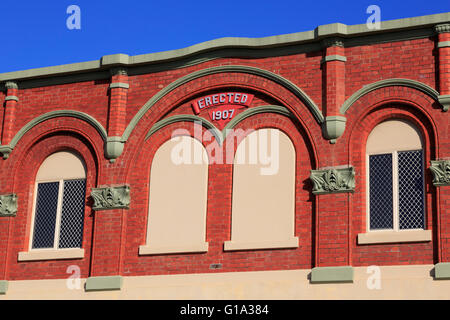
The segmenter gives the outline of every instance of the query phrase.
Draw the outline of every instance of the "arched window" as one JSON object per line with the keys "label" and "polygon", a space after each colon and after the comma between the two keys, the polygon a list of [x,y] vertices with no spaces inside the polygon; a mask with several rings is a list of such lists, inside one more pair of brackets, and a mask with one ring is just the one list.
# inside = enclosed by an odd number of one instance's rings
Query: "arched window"
{"label": "arched window", "polygon": [[188,136],[175,137],[161,145],[156,152],[151,167],[150,179],[149,206],[146,245],[140,246],[139,254],[185,253],[192,252],[206,252],[208,248],[206,237],[207,186],[208,182],[208,161],[206,151],[202,144],[197,140]]}
{"label": "arched window", "polygon": [[367,142],[368,178],[368,191],[369,230],[392,230],[397,231],[411,229],[425,229],[424,172],[423,145],[420,134],[409,122],[398,120],[390,120],[377,125],[370,134]]}
{"label": "arched window", "polygon": [[296,174],[295,165],[296,159],[295,150],[290,138],[278,129],[260,129],[249,134],[238,146],[236,151],[233,169],[233,183],[231,229],[231,241],[225,242],[224,250],[287,248],[298,247],[298,238],[294,236],[295,208],[295,178]]}
{"label": "arched window", "polygon": [[33,214],[30,250],[39,249],[53,249],[55,250],[73,248],[81,248],[82,244],[85,202],[86,180],[86,172],[84,163],[78,156],[70,152],[58,152],[51,155],[43,162],[38,171],[36,178],[33,206]]}

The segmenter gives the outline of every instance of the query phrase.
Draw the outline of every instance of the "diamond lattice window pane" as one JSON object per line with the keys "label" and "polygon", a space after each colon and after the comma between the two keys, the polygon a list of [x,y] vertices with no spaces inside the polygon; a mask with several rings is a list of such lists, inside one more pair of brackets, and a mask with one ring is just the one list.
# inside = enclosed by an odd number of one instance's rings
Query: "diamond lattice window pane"
{"label": "diamond lattice window pane", "polygon": [[85,179],[81,179],[77,180],[72,180],[64,181],[64,187],[62,208],[61,223],[59,242],[59,248],[81,248],[82,241],[85,200]]}
{"label": "diamond lattice window pane", "polygon": [[32,248],[52,248],[54,245],[55,231],[55,227],[57,211],[58,198],[59,186],[59,182],[51,182],[47,183],[38,183],[35,216]]}
{"label": "diamond lattice window pane", "polygon": [[383,229],[393,229],[393,207],[392,178],[392,154],[381,154],[379,155],[371,155],[369,158],[370,178],[369,176],[370,186],[370,230]]}
{"label": "diamond lattice window pane", "polygon": [[407,151],[398,153],[398,177],[399,199],[399,229],[415,229],[424,228],[424,198],[423,153],[421,149],[417,151]]}

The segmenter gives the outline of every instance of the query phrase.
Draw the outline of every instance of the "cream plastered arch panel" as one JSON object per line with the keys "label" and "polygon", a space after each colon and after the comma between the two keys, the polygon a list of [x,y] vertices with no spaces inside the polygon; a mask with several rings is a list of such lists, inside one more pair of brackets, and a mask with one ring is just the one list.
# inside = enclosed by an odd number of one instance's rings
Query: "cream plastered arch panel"
{"label": "cream plastered arch panel", "polygon": [[156,152],[151,165],[149,204],[146,244],[140,247],[139,251],[141,255],[149,254],[206,252],[208,248],[206,237],[207,186],[208,182],[208,160],[206,150],[198,140],[187,136],[179,136],[171,139],[162,144]]}
{"label": "cream plastered arch panel", "polygon": [[251,133],[239,144],[235,156],[233,174],[232,213],[231,222],[231,241],[226,241],[224,250],[266,249],[277,248],[293,248],[298,247],[298,238],[294,236],[295,230],[295,168],[296,156],[293,144],[289,137],[278,129],[260,129]]}

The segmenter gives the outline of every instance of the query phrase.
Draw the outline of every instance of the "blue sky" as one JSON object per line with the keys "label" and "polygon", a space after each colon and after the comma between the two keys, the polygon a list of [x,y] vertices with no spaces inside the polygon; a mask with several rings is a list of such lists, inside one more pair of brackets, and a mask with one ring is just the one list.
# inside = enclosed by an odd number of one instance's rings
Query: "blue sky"
{"label": "blue sky", "polygon": [[[131,55],[143,54],[181,48],[205,41],[223,37],[260,37],[311,30],[319,25],[337,22],[348,24],[364,24],[369,16],[366,12],[368,6],[374,4],[381,8],[381,21],[446,12],[450,12],[450,0],[426,1],[351,0],[345,1],[311,0],[239,1],[235,0],[179,1],[95,0],[46,0],[28,1],[6,1],[2,4],[0,14],[0,29],[3,35],[0,47],[0,73],[62,64],[95,60],[106,54],[125,53]],[[81,30],[69,30],[66,25],[66,20],[70,15],[66,13],[67,7],[73,4],[81,8]]]}

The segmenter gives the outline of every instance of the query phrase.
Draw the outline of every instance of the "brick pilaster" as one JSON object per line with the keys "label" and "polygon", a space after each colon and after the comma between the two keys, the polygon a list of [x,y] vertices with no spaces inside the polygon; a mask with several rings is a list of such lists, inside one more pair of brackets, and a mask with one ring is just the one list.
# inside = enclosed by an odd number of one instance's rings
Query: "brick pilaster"
{"label": "brick pilaster", "polygon": [[118,67],[116,68],[112,68],[111,70],[110,99],[109,111],[108,124],[108,136],[120,136],[122,135],[126,125],[126,115],[127,97],[129,85],[128,78],[127,69],[122,67]]}
{"label": "brick pilaster", "polygon": [[440,95],[450,95],[450,24],[442,24],[434,27],[438,35],[438,41],[437,45],[438,49],[438,57],[439,65],[438,69],[439,77],[439,89]]}
{"label": "brick pilaster", "polygon": [[7,95],[5,99],[5,109],[3,125],[2,136],[1,144],[4,145],[8,144],[11,140],[13,136],[13,126],[15,121],[18,101],[18,87],[17,83],[9,81],[10,82],[6,82],[5,86],[7,90]]}
{"label": "brick pilaster", "polygon": [[328,39],[325,39],[322,43],[324,47],[325,54],[322,63],[322,69],[325,74],[325,94],[324,109],[326,117],[339,115],[339,109],[345,100],[345,65],[346,59],[345,54],[345,50],[343,42],[340,38],[332,38]]}

